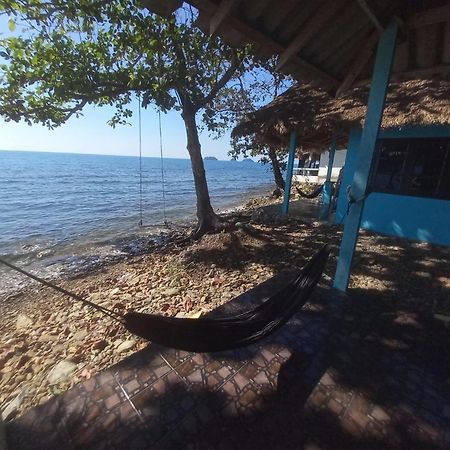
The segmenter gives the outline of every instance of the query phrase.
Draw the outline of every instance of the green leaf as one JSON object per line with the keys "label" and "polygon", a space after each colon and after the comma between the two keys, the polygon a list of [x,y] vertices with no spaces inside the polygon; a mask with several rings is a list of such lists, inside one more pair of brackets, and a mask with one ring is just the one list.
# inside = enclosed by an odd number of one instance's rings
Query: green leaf
{"label": "green leaf", "polygon": [[10,32],[14,32],[16,28],[16,24],[14,20],[10,18],[8,21],[8,27]]}

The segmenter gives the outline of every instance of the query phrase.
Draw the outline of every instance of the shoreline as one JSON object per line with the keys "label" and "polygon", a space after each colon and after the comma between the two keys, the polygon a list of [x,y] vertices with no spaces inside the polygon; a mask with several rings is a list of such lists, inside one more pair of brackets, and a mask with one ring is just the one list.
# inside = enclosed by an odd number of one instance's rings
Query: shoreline
{"label": "shoreline", "polygon": [[[61,280],[68,280],[101,270],[105,267],[146,253],[151,249],[163,245],[173,234],[182,233],[195,226],[195,219],[183,215],[177,220],[168,222],[169,227],[163,223],[147,225],[127,231],[121,230],[112,230],[106,234],[104,234],[105,238],[98,240],[92,239],[100,230],[89,235],[76,237],[74,242],[62,243],[46,248],[41,247],[26,254],[10,254],[2,257],[35,274],[50,281]],[[0,264],[0,273],[3,277],[3,282],[0,282],[0,311],[4,302],[4,298],[15,297],[20,291],[36,284],[33,280],[27,279],[22,275],[13,272]],[[251,204],[261,203],[270,198],[271,188],[266,187],[253,189],[240,201],[224,208],[216,208],[216,213],[220,216],[226,216],[246,209]],[[8,273],[8,279],[4,275]]]}

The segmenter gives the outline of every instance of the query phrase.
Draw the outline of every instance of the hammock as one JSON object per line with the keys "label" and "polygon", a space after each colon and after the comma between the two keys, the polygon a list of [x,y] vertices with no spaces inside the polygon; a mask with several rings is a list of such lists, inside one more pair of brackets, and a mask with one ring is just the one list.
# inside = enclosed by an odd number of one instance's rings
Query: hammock
{"label": "hammock", "polygon": [[197,352],[211,352],[228,350],[248,345],[267,336],[282,326],[305,304],[319,280],[327,262],[330,251],[330,245],[324,245],[299,272],[296,278],[277,293],[273,295],[256,308],[237,315],[223,318],[202,318],[196,319],[167,317],[158,315],[133,312],[120,315],[27,272],[7,262],[0,259],[0,262],[26,275],[47,286],[57,290],[87,305],[96,309],[118,321],[130,332],[152,342],[176,349]]}
{"label": "hammock", "polygon": [[316,198],[321,193],[323,189],[323,185],[321,185],[315,189],[312,193],[306,193],[303,191],[297,186],[296,185],[296,189],[299,195],[302,197],[310,199]]}

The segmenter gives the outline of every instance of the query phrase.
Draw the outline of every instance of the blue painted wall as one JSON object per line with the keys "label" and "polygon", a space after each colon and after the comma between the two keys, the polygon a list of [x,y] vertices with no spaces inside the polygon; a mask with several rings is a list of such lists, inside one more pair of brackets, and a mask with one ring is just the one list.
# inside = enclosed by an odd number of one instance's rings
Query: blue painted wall
{"label": "blue painted wall", "polygon": [[[383,234],[402,237],[414,240],[424,241],[441,245],[450,246],[450,201],[420,197],[405,196],[381,193],[371,193],[366,199],[361,222],[361,227]],[[352,181],[356,165],[358,146],[361,135],[361,130],[353,129],[350,134],[347,155],[338,202],[336,214],[336,222],[341,223],[345,218],[347,207],[347,199],[346,188]],[[381,130],[379,138],[450,137],[450,127],[412,127],[410,128]]]}

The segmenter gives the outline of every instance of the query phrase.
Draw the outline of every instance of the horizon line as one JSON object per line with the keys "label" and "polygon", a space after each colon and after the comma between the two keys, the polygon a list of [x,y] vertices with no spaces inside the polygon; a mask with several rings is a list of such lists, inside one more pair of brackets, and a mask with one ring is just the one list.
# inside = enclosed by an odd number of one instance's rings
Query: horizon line
{"label": "horizon line", "polygon": [[[62,151],[40,150],[30,150],[24,149],[20,150],[14,149],[0,149],[0,151],[5,152],[11,152],[34,153],[59,154],[79,155],[100,156],[109,156],[126,157],[130,157],[139,158],[139,155],[115,154],[107,154],[97,153],[83,152],[67,151],[69,152]],[[233,159],[220,159],[213,155],[209,155],[203,156],[202,154],[202,159],[207,158],[212,156],[218,160],[216,161],[233,161]],[[190,160],[189,156],[185,158],[181,157],[164,156],[163,159],[173,159]],[[142,155],[142,158],[155,158],[160,159],[160,155],[154,156]]]}

